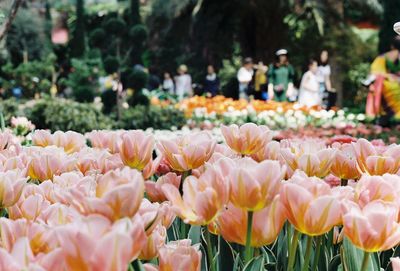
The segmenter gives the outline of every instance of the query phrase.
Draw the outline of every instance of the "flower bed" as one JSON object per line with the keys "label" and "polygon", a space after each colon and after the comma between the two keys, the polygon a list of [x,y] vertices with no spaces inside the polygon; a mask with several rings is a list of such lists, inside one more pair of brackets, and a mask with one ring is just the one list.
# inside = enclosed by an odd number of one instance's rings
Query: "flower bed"
{"label": "flower bed", "polygon": [[249,122],[255,123],[261,125],[265,125],[274,130],[299,129],[306,127],[320,127],[324,129],[331,128],[342,129],[348,127],[356,128],[359,124],[365,122],[366,118],[364,114],[357,114],[347,113],[342,110],[331,110],[327,111],[317,107],[309,108],[292,103],[285,103],[257,101],[248,102],[245,100],[235,100],[218,96],[213,98],[199,97],[197,96],[183,101],[175,106],[184,111],[190,128],[198,127],[204,129],[209,129],[220,126],[222,124],[243,124]]}
{"label": "flower bed", "polygon": [[[208,132],[179,131],[180,135],[161,132],[147,133],[140,130],[128,131],[93,131],[84,135],[73,132],[54,132],[36,130],[20,145],[21,140],[8,131],[0,133],[0,177],[2,216],[0,220],[0,270],[132,270],[236,270],[326,270],[378,270],[389,265],[400,239],[399,205],[400,189],[400,145],[347,137],[335,137],[330,140],[308,139],[282,139],[278,142],[273,140],[275,133],[264,126],[246,124],[242,126],[224,126],[213,136]],[[22,131],[17,127],[31,124],[25,120],[14,121],[14,131]],[[394,257],[393,262],[395,269],[400,260]]]}

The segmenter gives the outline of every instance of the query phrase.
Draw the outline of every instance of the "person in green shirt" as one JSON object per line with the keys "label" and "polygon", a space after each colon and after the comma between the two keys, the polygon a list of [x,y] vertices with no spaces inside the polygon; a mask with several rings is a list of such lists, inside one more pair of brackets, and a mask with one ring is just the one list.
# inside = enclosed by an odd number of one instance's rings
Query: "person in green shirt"
{"label": "person in green shirt", "polygon": [[294,91],[294,87],[293,83],[295,75],[293,66],[289,63],[288,56],[288,51],[285,49],[279,49],[276,53],[277,60],[275,64],[271,65],[268,74],[268,94],[270,98],[276,101],[281,102],[287,101],[287,98],[291,96]]}

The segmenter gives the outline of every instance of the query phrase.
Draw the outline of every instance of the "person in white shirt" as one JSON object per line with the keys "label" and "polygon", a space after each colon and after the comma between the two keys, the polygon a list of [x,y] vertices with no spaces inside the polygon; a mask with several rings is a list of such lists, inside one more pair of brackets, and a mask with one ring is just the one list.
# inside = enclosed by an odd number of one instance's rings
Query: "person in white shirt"
{"label": "person in white shirt", "polygon": [[163,90],[171,94],[174,94],[174,83],[169,72],[165,72],[164,74],[164,78],[162,86]]}
{"label": "person in white shirt", "polygon": [[253,78],[254,73],[253,66],[253,62],[251,58],[245,58],[242,67],[238,70],[237,77],[239,84],[239,98],[249,99],[248,98],[248,94],[249,86]]}
{"label": "person in white shirt", "polygon": [[313,59],[309,61],[308,71],[303,75],[300,87],[299,100],[298,99],[299,104],[309,107],[317,106],[321,106],[321,96],[319,91],[320,87],[318,78],[317,74],[318,68],[318,62]]}
{"label": "person in white shirt", "polygon": [[178,74],[175,78],[175,88],[176,96],[177,94],[179,100],[181,100],[186,96],[191,96],[193,91],[192,88],[192,79],[191,77],[188,73],[187,75],[188,69],[186,65],[180,65],[178,69]]}
{"label": "person in white shirt", "polygon": [[334,105],[330,105],[330,100],[331,92],[333,92],[330,76],[331,76],[331,68],[329,64],[329,55],[327,51],[323,50],[321,53],[320,58],[320,62],[319,64],[317,73],[318,79],[320,86],[320,92],[321,98],[326,107],[330,107],[329,108]]}

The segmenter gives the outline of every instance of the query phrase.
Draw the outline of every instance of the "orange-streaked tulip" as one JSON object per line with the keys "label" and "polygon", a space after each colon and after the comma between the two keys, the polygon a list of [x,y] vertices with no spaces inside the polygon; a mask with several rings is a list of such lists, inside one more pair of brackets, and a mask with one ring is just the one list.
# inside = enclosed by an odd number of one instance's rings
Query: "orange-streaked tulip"
{"label": "orange-streaked tulip", "polygon": [[175,173],[171,172],[159,178],[156,182],[150,181],[146,181],[145,184],[146,192],[149,199],[153,202],[162,202],[167,201],[167,199],[164,194],[161,188],[164,184],[168,183],[174,186],[175,186],[178,190],[181,182],[181,176],[179,176]]}
{"label": "orange-streaked tulip", "polygon": [[258,126],[253,123],[247,123],[239,127],[235,124],[228,126],[222,126],[221,131],[223,135],[228,146],[235,151],[240,154],[245,155],[251,155],[257,153],[264,146],[270,141],[272,140],[273,134],[266,126]]}
{"label": "orange-streaked tulip", "polygon": [[[286,220],[286,214],[284,206],[282,204],[278,195],[271,203],[261,210],[254,212],[253,221],[251,244],[252,247],[259,247],[273,243],[279,234]],[[228,206],[216,221],[216,232],[222,235],[223,238],[227,241],[245,245],[246,241],[247,226],[248,212],[242,209],[236,207],[232,204],[229,204]]]}
{"label": "orange-streaked tulip", "polygon": [[24,187],[27,181],[27,179],[20,176],[18,171],[9,171],[5,172],[0,172],[0,207],[4,208],[5,207],[9,207],[13,205],[18,201],[21,196]]}
{"label": "orange-streaked tulip", "polygon": [[229,185],[218,166],[212,165],[207,165],[206,171],[198,178],[191,176],[187,177],[183,185],[183,197],[181,196],[178,188],[171,184],[164,184],[162,187],[164,194],[172,204],[174,209],[179,216],[187,223],[195,225],[207,225],[217,217],[229,199]]}
{"label": "orange-streaked tulip", "polygon": [[161,140],[157,146],[163,155],[164,159],[173,170],[180,172],[185,172],[190,170],[195,169],[205,164],[209,160],[213,153],[216,145],[216,142],[208,132],[196,132],[198,133],[193,133],[170,140]]}
{"label": "orange-streaked tulip", "polygon": [[377,200],[382,200],[382,201],[398,203],[400,207],[400,176],[394,175],[386,174],[382,176],[370,176],[365,174],[361,178],[357,184],[355,190],[355,201],[362,207],[371,202]]}
{"label": "orange-streaked tulip", "polygon": [[370,175],[382,175],[386,173],[391,174],[395,174],[398,172],[400,165],[400,145],[391,145],[387,147],[376,147],[370,142],[365,139],[361,138],[356,143],[352,143],[354,150],[356,155],[358,168],[361,173],[366,173]]}
{"label": "orange-streaked tulip", "polygon": [[202,256],[199,245],[191,246],[191,240],[187,239],[171,242],[162,247],[159,248],[159,271],[183,270],[188,271],[200,271],[201,267],[201,256]]}
{"label": "orange-streaked tulip", "polygon": [[329,185],[320,179],[315,177],[308,177],[302,172],[296,172],[293,177],[282,185],[281,193],[280,193],[282,201],[287,211],[288,221],[300,232],[312,236],[318,236],[330,231],[335,226],[341,224],[341,203],[337,196],[334,195]]}
{"label": "orange-streaked tulip", "polygon": [[139,170],[143,170],[147,164],[151,161],[154,147],[154,138],[152,135],[148,135],[144,132],[140,130],[135,130],[124,133],[121,138],[121,142],[119,148],[119,152],[122,160],[124,164],[128,166]]}
{"label": "orange-streaked tulip", "polygon": [[230,183],[230,200],[236,207],[251,211],[257,211],[262,209],[271,202],[277,194],[279,194],[280,187],[286,171],[284,166],[282,167],[278,161],[266,160],[260,163],[258,163],[249,158],[242,158],[241,160],[236,160],[234,164],[230,169],[230,173],[227,177]]}
{"label": "orange-streaked tulip", "polygon": [[357,162],[355,154],[353,148],[350,144],[342,144],[338,149],[335,155],[331,168],[331,173],[337,177],[341,179],[349,180],[350,179],[359,179],[361,175],[357,168]]}
{"label": "orange-streaked tulip", "polygon": [[362,208],[352,202],[347,202],[346,205],[347,211],[343,217],[344,233],[356,247],[368,252],[376,252],[390,249],[400,243],[400,225],[398,221],[399,211],[398,205],[380,200],[376,200],[367,204]]}

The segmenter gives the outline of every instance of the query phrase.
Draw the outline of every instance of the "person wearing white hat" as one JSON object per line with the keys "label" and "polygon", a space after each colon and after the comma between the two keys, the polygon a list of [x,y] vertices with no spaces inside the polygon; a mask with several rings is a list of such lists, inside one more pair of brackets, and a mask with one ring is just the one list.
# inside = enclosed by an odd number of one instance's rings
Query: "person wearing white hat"
{"label": "person wearing white hat", "polygon": [[191,96],[193,91],[192,88],[192,80],[191,76],[187,73],[188,69],[186,65],[180,65],[177,71],[179,73],[178,74],[175,78],[175,88],[176,96],[177,94],[179,100],[181,100],[186,96]]}
{"label": "person wearing white hat", "polygon": [[272,99],[276,101],[282,102],[287,101],[287,98],[292,95],[294,91],[294,87],[293,83],[295,75],[293,66],[289,63],[288,56],[288,51],[285,49],[281,49],[276,52],[277,61],[270,67],[268,74],[268,96]]}
{"label": "person wearing white hat", "polygon": [[238,71],[237,75],[237,79],[239,83],[239,98],[244,99],[248,99],[249,90],[249,86],[252,81],[254,73],[253,66],[253,60],[250,58],[245,58],[242,66]]}

